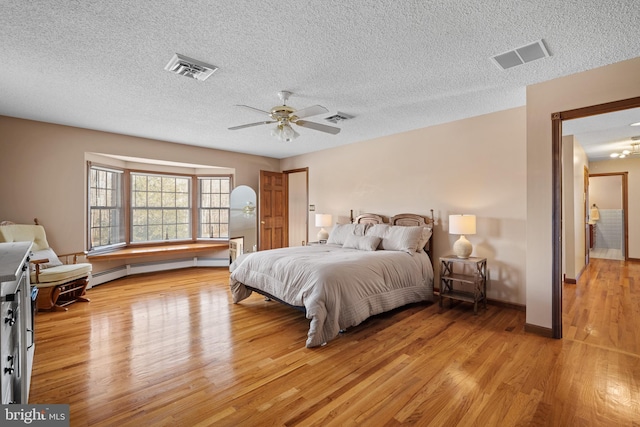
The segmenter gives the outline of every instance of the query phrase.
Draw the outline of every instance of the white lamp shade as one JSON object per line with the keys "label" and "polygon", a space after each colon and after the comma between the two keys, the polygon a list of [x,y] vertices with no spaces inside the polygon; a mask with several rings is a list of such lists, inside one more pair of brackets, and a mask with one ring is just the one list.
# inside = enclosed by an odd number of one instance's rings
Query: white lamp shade
{"label": "white lamp shade", "polygon": [[476,234],[476,215],[449,215],[449,234],[465,235],[469,235]]}
{"label": "white lamp shade", "polygon": [[315,226],[318,227],[327,227],[331,226],[332,222],[332,215],[330,214],[316,214],[315,217]]}
{"label": "white lamp shade", "polygon": [[321,227],[321,229],[318,233],[317,237],[319,241],[325,241],[328,239],[329,233],[323,228],[331,226],[332,222],[332,216],[329,214],[315,214],[315,223],[316,227]]}
{"label": "white lamp shade", "polygon": [[469,257],[473,250],[472,244],[466,239],[464,235],[476,234],[476,215],[449,215],[449,233],[460,235],[460,238],[454,243],[453,248],[454,254],[459,258],[465,259]]}

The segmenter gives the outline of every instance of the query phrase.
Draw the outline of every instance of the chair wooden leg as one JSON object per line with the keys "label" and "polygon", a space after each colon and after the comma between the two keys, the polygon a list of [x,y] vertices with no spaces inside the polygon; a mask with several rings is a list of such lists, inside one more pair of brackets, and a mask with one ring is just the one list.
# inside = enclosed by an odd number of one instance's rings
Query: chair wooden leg
{"label": "chair wooden leg", "polygon": [[37,307],[38,311],[49,311],[55,308],[55,303],[61,291],[55,286],[51,287],[43,287],[38,289],[37,302]]}

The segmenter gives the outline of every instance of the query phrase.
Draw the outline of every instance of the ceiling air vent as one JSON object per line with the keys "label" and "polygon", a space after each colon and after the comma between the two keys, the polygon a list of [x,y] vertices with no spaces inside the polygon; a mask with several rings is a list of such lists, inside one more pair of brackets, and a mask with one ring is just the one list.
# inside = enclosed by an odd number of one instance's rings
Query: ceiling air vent
{"label": "ceiling air vent", "polygon": [[165,70],[201,81],[205,80],[219,68],[216,66],[199,61],[176,53],[165,67]]}
{"label": "ceiling air vent", "polygon": [[330,122],[336,124],[342,121],[349,120],[347,119],[352,119],[354,116],[346,114],[341,112],[337,112],[337,113],[329,117],[326,117],[325,120]]}
{"label": "ceiling air vent", "polygon": [[545,46],[543,40],[540,40],[535,42],[495,56],[491,58],[496,64],[499,67],[504,70],[550,56],[550,55]]}

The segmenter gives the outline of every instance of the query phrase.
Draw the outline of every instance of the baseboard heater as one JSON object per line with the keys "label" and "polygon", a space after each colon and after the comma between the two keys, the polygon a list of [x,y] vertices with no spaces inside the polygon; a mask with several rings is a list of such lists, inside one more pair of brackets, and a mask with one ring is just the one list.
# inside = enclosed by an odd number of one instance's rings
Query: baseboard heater
{"label": "baseboard heater", "polygon": [[92,274],[88,288],[95,286],[120,278],[135,274],[163,271],[177,269],[193,267],[229,267],[229,260],[225,258],[204,258],[194,257],[182,259],[148,262],[124,265],[111,269]]}

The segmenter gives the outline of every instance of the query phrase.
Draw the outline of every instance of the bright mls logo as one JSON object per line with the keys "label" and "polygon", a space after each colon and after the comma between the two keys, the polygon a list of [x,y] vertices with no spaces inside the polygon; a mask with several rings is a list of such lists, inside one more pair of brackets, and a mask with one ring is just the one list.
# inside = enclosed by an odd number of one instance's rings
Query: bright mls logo
{"label": "bright mls logo", "polygon": [[11,404],[9,405],[2,405],[2,409],[0,419],[2,426],[22,426],[27,425],[53,427],[69,427],[69,405],[62,404],[46,405],[31,405]]}

